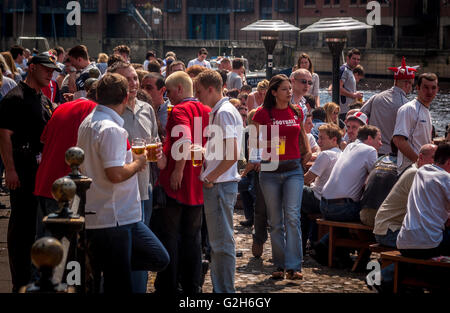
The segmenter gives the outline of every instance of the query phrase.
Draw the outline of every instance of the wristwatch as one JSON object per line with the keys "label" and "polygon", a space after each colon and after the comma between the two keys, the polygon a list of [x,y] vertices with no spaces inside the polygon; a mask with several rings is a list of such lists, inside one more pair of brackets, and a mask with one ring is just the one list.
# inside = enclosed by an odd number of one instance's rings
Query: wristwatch
{"label": "wristwatch", "polygon": [[205,176],[204,181],[206,184],[215,184],[212,182],[210,182]]}

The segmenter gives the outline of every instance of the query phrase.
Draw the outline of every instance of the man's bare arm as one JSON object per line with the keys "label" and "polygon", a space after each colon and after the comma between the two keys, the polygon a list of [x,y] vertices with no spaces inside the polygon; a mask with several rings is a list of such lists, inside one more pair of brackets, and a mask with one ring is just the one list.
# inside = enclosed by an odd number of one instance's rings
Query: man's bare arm
{"label": "man's bare arm", "polygon": [[108,180],[114,184],[120,183],[127,180],[141,170],[145,169],[147,161],[146,154],[140,155],[134,155],[135,159],[132,163],[123,165],[122,167],[115,167],[107,168],[104,170]]}
{"label": "man's bare arm", "polygon": [[393,137],[393,141],[394,143],[402,154],[406,157],[413,162],[416,162],[418,158],[418,154],[416,154],[410,145],[405,137],[399,135]]}
{"label": "man's bare arm", "polygon": [[11,137],[13,133],[13,131],[5,129],[0,129],[0,152],[5,168],[5,180],[7,188],[11,190],[14,190],[20,187],[20,182],[16,171],[14,162],[13,157],[13,153]]}

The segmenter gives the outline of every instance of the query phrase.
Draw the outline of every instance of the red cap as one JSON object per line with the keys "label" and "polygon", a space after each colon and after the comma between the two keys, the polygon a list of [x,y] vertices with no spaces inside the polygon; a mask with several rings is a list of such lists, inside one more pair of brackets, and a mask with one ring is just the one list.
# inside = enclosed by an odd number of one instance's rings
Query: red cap
{"label": "red cap", "polygon": [[394,72],[394,79],[397,80],[401,80],[414,79],[415,77],[415,72],[417,72],[416,68],[415,67],[411,67],[406,65],[405,57],[403,57],[402,61],[402,65],[399,67],[389,67],[388,69]]}

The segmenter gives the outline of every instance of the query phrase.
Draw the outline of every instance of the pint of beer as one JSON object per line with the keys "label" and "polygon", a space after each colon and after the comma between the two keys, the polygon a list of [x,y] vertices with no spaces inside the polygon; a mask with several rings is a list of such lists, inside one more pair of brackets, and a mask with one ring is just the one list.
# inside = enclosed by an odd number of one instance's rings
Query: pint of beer
{"label": "pint of beer", "polygon": [[277,155],[283,155],[285,154],[286,140],[286,136],[285,138],[284,136],[279,138],[279,143],[277,145]]}
{"label": "pint of beer", "polygon": [[172,105],[168,105],[167,110],[168,115],[170,115],[172,111],[174,106]]}
{"label": "pint of beer", "polygon": [[203,159],[202,146],[198,145],[192,145],[191,148],[191,155],[192,163],[193,167],[201,167],[203,163]]}
{"label": "pint of beer", "polygon": [[132,140],[132,152],[138,155],[140,155],[144,153],[145,151],[145,140],[140,138],[136,138]]}
{"label": "pint of beer", "polygon": [[160,142],[159,138],[157,137],[153,137],[155,138],[148,138],[146,142],[147,157],[147,161],[150,162],[156,162],[158,161],[157,156],[157,149]]}

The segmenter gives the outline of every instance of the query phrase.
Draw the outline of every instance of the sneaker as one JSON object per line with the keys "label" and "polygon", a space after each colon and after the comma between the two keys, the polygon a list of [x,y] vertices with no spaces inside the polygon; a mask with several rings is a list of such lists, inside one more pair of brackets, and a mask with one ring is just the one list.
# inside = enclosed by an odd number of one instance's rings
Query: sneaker
{"label": "sneaker", "polygon": [[252,249],[252,253],[255,258],[260,258],[263,253],[263,244],[259,244],[254,241],[253,240]]}
{"label": "sneaker", "polygon": [[293,280],[299,280],[303,279],[303,274],[301,272],[293,270],[288,270],[286,274],[286,279]]}
{"label": "sneaker", "polygon": [[277,270],[273,272],[271,278],[274,279],[284,279],[285,272],[284,269],[280,268],[277,268]]}

